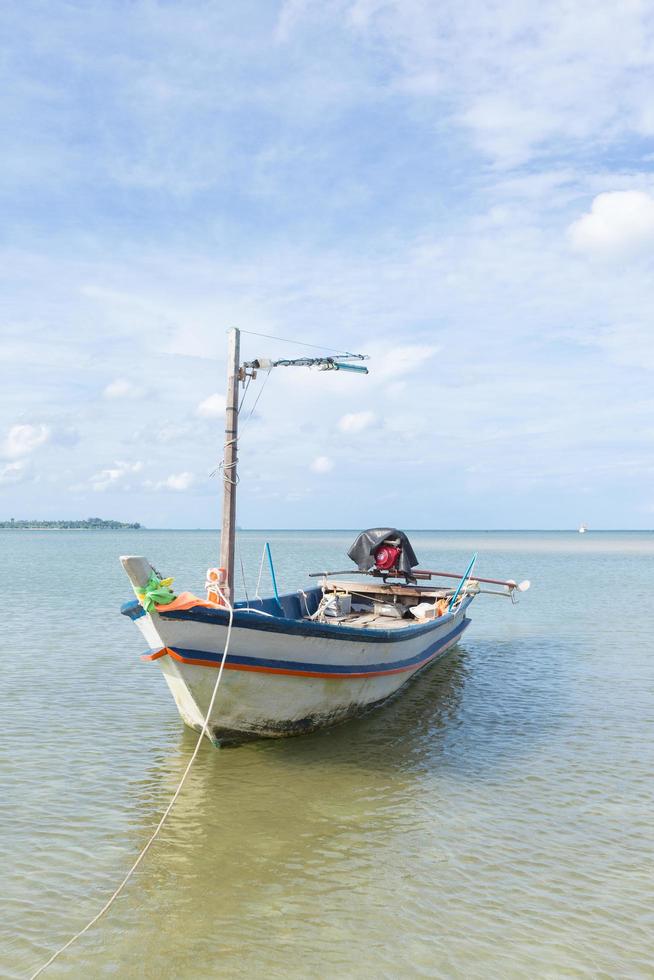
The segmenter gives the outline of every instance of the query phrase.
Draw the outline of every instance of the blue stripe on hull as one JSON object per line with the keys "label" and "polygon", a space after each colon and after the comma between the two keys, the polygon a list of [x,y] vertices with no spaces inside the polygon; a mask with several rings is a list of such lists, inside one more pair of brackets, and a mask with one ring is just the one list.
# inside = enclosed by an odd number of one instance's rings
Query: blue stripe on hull
{"label": "blue stripe on hull", "polygon": [[[412,637],[442,629],[454,616],[450,613],[431,621],[409,625],[403,629],[387,629],[350,627],[339,623],[329,624],[300,619],[282,618],[271,616],[263,617],[254,612],[235,607],[234,625],[242,629],[304,637],[323,637],[332,640],[374,643],[401,643]],[[223,626],[228,625],[229,617],[227,609],[198,606],[192,609],[158,613],[162,621],[184,621]],[[134,621],[146,613],[137,601],[126,603],[121,607],[121,613]],[[467,598],[464,602],[464,610],[472,599]]]}
{"label": "blue stripe on hull", "polygon": [[[279,660],[261,657],[228,655],[225,667],[249,669],[285,673],[297,673],[320,676],[331,675],[338,677],[374,675],[378,676],[407,670],[426,663],[437,655],[441,650],[460,636],[470,623],[470,619],[464,618],[459,625],[412,657],[385,663],[339,664],[319,663],[307,663],[295,660]],[[199,665],[215,666],[221,663],[222,654],[173,646],[168,648],[181,659]]]}

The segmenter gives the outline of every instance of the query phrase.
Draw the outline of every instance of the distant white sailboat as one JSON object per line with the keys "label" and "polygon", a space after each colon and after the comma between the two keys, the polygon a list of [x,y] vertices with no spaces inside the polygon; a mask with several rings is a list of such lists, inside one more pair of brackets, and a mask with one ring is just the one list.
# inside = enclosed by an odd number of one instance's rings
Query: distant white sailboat
{"label": "distant white sailboat", "polygon": [[583,534],[587,532],[588,531],[588,527],[585,523],[581,523],[578,529],[578,533]]}

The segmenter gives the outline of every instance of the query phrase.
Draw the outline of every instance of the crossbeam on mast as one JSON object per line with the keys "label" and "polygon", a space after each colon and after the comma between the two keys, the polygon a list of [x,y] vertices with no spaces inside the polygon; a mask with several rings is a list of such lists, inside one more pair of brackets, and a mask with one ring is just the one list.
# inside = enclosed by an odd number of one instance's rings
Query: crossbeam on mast
{"label": "crossbeam on mast", "polygon": [[255,372],[259,370],[270,370],[277,367],[318,367],[320,371],[341,370],[368,374],[368,369],[362,365],[349,362],[368,360],[368,355],[352,354],[344,354],[337,357],[326,356],[322,357],[303,357],[291,359],[286,358],[273,361],[265,358],[259,358],[244,364],[246,372]]}

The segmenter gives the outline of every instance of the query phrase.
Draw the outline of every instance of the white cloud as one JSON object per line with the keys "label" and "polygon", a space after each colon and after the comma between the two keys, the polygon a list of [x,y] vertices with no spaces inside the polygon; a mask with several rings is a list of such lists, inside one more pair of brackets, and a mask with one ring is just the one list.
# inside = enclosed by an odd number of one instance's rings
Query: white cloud
{"label": "white cloud", "polygon": [[424,367],[425,362],[431,359],[439,350],[439,346],[429,345],[413,345],[409,344],[393,348],[374,360],[374,363],[371,367],[371,373],[376,380],[385,380],[405,375]]}
{"label": "white cloud", "polygon": [[362,412],[346,414],[339,419],[338,426],[342,432],[353,433],[359,433],[369,428],[376,422],[377,417],[373,411],[363,411]]}
{"label": "white cloud", "polygon": [[194,423],[178,423],[166,421],[160,429],[155,433],[151,433],[147,426],[139,433],[138,440],[145,437],[152,438],[158,443],[164,445],[176,442],[187,441],[194,435]]}
{"label": "white cloud", "polygon": [[317,474],[325,474],[331,471],[334,466],[333,460],[326,456],[320,456],[315,458],[311,464],[310,469]]}
{"label": "white cloud", "polygon": [[145,484],[148,488],[156,491],[169,490],[180,492],[189,489],[195,482],[195,477],[190,471],[184,471],[179,473],[171,474],[167,477],[159,482]]}
{"label": "white cloud", "polygon": [[[572,260],[565,230],[602,191],[654,191],[646,138],[654,129],[649,77],[654,60],[651,13],[643,2],[622,4],[617,32],[615,0],[535,5],[477,1],[441,5],[425,0],[288,0],[254,33],[246,5],[191,3],[187,5],[137,4],[80,18],[71,4],[49,17],[15,3],[16,62],[3,75],[11,116],[25,120],[0,176],[6,194],[27,205],[7,216],[18,248],[2,250],[0,264],[12,268],[0,345],[0,458],[7,428],[15,421],[48,421],[52,430],[47,446],[34,450],[54,457],[57,419],[74,421],[80,428],[81,448],[60,465],[40,469],[41,482],[1,488],[6,505],[38,514],[48,487],[47,505],[66,507],[70,482],[90,493],[89,475],[122,505],[124,488],[146,492],[149,524],[213,521],[214,498],[197,496],[189,515],[179,468],[198,474],[194,495],[220,442],[215,431],[224,403],[195,415],[197,403],[223,389],[226,326],[372,353],[369,377],[288,370],[274,371],[261,404],[262,423],[248,427],[243,448],[243,520],[255,526],[311,526],[376,520],[365,509],[388,478],[388,458],[416,479],[410,504],[402,496],[390,519],[431,526],[435,512],[464,527],[491,521],[544,527],[577,508],[551,492],[550,473],[590,483],[608,522],[640,520],[631,502],[646,491],[637,475],[619,494],[615,482],[623,453],[650,460],[654,406],[635,409],[633,391],[648,391],[643,368],[654,366],[650,310],[654,308],[654,282],[643,262],[605,264]],[[87,52],[87,73],[108,111],[86,140],[67,142],[48,124],[54,72],[59,107],[74,129],[89,130],[70,63],[78,51]],[[128,246],[106,205],[123,200],[125,184],[165,188],[167,193],[136,200]],[[366,408],[384,419],[383,441],[345,434],[337,420]],[[293,347],[243,334],[243,357],[294,355]],[[513,486],[520,473],[543,475],[541,494],[489,493],[487,484]],[[479,459],[486,483],[463,495],[460,475],[469,459]],[[137,457],[148,444],[147,476],[127,473],[111,461]],[[254,114],[269,137],[253,151],[242,124]],[[34,31],[48,34],[48,66],[29,56]],[[75,240],[82,198],[90,245],[81,255]],[[155,234],[170,219],[170,199],[177,200],[175,244]],[[128,399],[130,387],[162,393],[155,406]],[[122,17],[121,58],[103,43]],[[308,469],[319,452],[336,463],[324,477]],[[283,493],[306,482],[312,493],[284,504]],[[134,425],[117,426],[104,406],[130,413]],[[283,59],[270,37],[280,8],[277,36],[286,46]],[[379,134],[380,115],[401,141]],[[64,227],[53,218],[63,207],[72,218]],[[234,108],[215,124],[216,104]],[[80,181],[103,192],[79,196]],[[29,207],[43,201],[37,229]],[[230,201],[224,215],[206,202]],[[611,476],[592,482],[600,464]],[[355,472],[361,493],[348,492]]]}
{"label": "white cloud", "polygon": [[5,440],[3,448],[3,456],[10,458],[15,458],[31,454],[34,450],[48,441],[51,435],[51,429],[45,425],[17,424],[10,429]]}
{"label": "white cloud", "polygon": [[215,418],[222,417],[225,412],[226,400],[224,395],[218,393],[214,393],[198,404],[196,408],[196,415],[203,418]]}
{"label": "white cloud", "polygon": [[135,399],[142,398],[145,393],[142,388],[123,378],[118,378],[111,382],[104,388],[103,397],[110,400],[125,399]]}
{"label": "white cloud", "polygon": [[649,323],[616,323],[600,331],[594,331],[588,342],[603,350],[612,363],[642,370],[654,370],[654,334]]}
{"label": "white cloud", "polygon": [[52,443],[68,448],[74,446],[79,442],[80,438],[78,430],[72,426],[56,427],[52,430]]}
{"label": "white cloud", "polygon": [[390,87],[410,92],[413,78],[419,81],[414,91],[425,113],[431,109],[440,126],[444,117],[467,130],[475,144],[500,166],[512,167],[541,154],[550,155],[553,142],[561,141],[567,158],[575,146],[604,148],[609,140],[627,138],[634,132],[646,137],[654,127],[647,82],[653,61],[650,10],[645,3],[627,3],[620,7],[620,30],[616,31],[615,6],[611,0],[572,4],[561,0],[539,5],[473,2],[461,4],[435,4],[429,0],[356,0],[348,18],[354,33],[366,35],[391,57]]}
{"label": "white cloud", "polygon": [[596,196],[589,211],[569,226],[568,233],[572,244],[575,249],[593,254],[618,254],[632,251],[654,243],[654,197],[644,191],[630,190],[601,193]]}
{"label": "white cloud", "polygon": [[143,467],[143,463],[139,461],[132,463],[121,461],[117,461],[113,467],[107,468],[100,471],[91,478],[90,483],[93,490],[99,492],[118,486],[126,487],[126,478],[141,471]]}
{"label": "white cloud", "polygon": [[27,469],[25,461],[17,461],[6,465],[0,469],[0,485],[5,485],[21,483],[27,478]]}
{"label": "white cloud", "polygon": [[275,36],[277,41],[282,42],[288,41],[295,27],[309,8],[309,4],[308,0],[284,0],[279,13],[275,30]]}
{"label": "white cloud", "polygon": [[559,121],[555,113],[551,113],[544,104],[536,113],[528,102],[523,102],[512,92],[510,95],[483,95],[473,101],[469,108],[462,113],[461,121],[472,129],[478,147],[490,156],[496,158],[509,168],[528,160],[539,144],[555,132]]}

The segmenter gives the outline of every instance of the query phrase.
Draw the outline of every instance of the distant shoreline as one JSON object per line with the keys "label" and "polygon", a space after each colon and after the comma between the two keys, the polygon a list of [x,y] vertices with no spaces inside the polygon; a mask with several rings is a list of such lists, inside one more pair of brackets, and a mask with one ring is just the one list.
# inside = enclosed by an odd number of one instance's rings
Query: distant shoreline
{"label": "distant shoreline", "polygon": [[104,520],[97,518],[91,518],[86,520],[37,521],[16,520],[0,521],[0,530],[49,530],[56,531],[79,530],[143,530],[141,523],[126,523],[110,520]]}
{"label": "distant shoreline", "polygon": [[[168,527],[145,527],[139,524],[124,524],[109,522],[100,525],[71,522],[65,526],[47,522],[6,522],[0,522],[0,530],[70,531],[75,530],[104,531],[121,530],[137,530],[149,533],[219,533],[219,529],[215,527],[174,528]],[[505,529],[497,528],[490,529],[474,528],[405,528],[407,534],[538,534],[568,534],[579,535],[576,528],[542,529],[538,528]],[[338,533],[357,534],[360,528],[239,528],[237,533],[255,534]],[[589,538],[594,535],[611,533],[640,534],[654,534],[654,528],[598,528],[588,532]]]}

